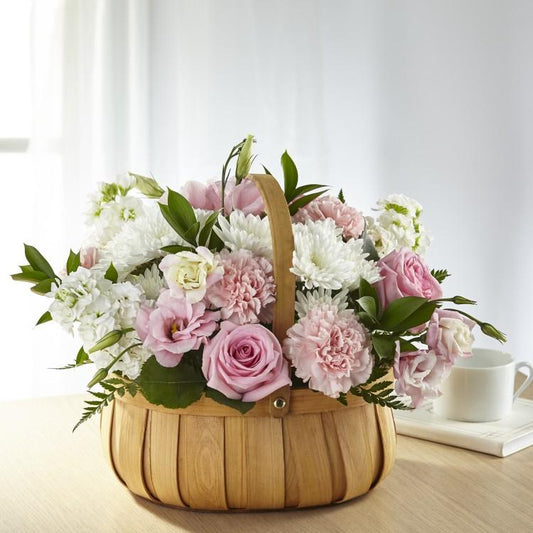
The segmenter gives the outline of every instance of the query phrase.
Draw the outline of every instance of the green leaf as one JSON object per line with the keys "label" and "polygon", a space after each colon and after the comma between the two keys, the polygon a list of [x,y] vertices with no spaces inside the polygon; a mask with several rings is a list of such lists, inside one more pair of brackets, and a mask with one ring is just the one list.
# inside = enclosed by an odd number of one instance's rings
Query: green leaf
{"label": "green leaf", "polygon": [[184,232],[182,236],[186,241],[194,245],[196,245],[198,232],[200,228],[200,224],[199,222],[195,222],[192,226],[190,226],[188,230]]}
{"label": "green leaf", "polygon": [[265,174],[273,176],[272,175],[272,174],[268,169],[266,166],[262,165],[262,166],[264,170]]}
{"label": "green leaf", "polygon": [[356,300],[360,307],[373,318],[377,318],[377,311],[376,300],[372,296],[368,295],[367,296],[363,296]]}
{"label": "green leaf", "polygon": [[197,222],[196,216],[192,207],[187,199],[179,193],[168,188],[168,206],[173,216],[178,222],[185,232],[186,231]]}
{"label": "green leaf", "polygon": [[89,358],[82,345],[79,350],[77,354],[75,362],[77,367],[78,366],[85,364],[89,362]]}
{"label": "green leaf", "polygon": [[36,326],[47,322],[52,321],[52,317],[49,311],[45,311],[47,312],[43,313],[36,323]]}
{"label": "green leaf", "polygon": [[402,332],[424,324],[429,321],[435,310],[437,306],[437,302],[427,302],[394,328],[395,332]]}
{"label": "green leaf", "polygon": [[219,403],[235,409],[244,414],[250,410],[255,406],[255,402],[245,402],[238,400],[227,398],[224,394],[217,390],[207,387],[205,392],[206,397],[210,398]]}
{"label": "green leaf", "polygon": [[348,405],[346,393],[340,393],[338,397],[336,398],[342,405],[346,406]]}
{"label": "green leaf", "polygon": [[357,316],[359,320],[367,329],[371,330],[375,329],[377,322],[375,318],[374,318],[369,314],[365,312],[358,312]]}
{"label": "green leaf", "polygon": [[53,284],[53,279],[49,278],[42,281],[38,283],[32,287],[31,288],[32,291],[38,294],[44,295],[48,294],[51,290],[52,282]]}
{"label": "green leaf", "polygon": [[413,344],[410,342],[403,339],[400,339],[400,352],[405,353],[403,352],[408,352],[417,351],[417,347]]}
{"label": "green leaf", "polygon": [[214,225],[218,218],[219,213],[214,211],[207,219],[198,237],[198,244],[201,246],[206,246],[208,242],[210,236],[212,232],[213,225]]}
{"label": "green leaf", "polygon": [[432,269],[431,271],[431,275],[440,283],[442,283],[446,278],[450,276],[450,275],[446,269],[442,269],[438,270]]}
{"label": "green leaf", "polygon": [[188,246],[176,245],[169,245],[161,248],[161,250],[173,254],[185,251],[194,252],[194,248]]}
{"label": "green leaf", "polygon": [[32,271],[27,271],[11,275],[11,278],[16,281],[20,281],[36,283],[45,280],[49,279],[47,274],[43,273],[43,272],[31,270]]}
{"label": "green leaf", "polygon": [[293,201],[289,206],[289,210],[291,215],[295,215],[298,210],[317,198],[325,192],[327,192],[324,190],[315,193],[300,197]]}
{"label": "green leaf", "polygon": [[373,333],[372,336],[372,344],[375,352],[379,359],[383,361],[389,362],[393,361],[396,350],[396,345],[395,338],[390,336]]}
{"label": "green leaf", "polygon": [[407,296],[392,301],[384,311],[380,323],[384,330],[392,330],[426,303],[429,301],[425,298],[413,296]]}
{"label": "green leaf", "polygon": [[373,298],[379,304],[379,300],[378,296],[377,291],[366,279],[362,278],[360,282],[359,289],[359,296],[361,297],[365,296],[369,296]]}
{"label": "green leaf", "polygon": [[338,195],[338,199],[343,203],[345,203],[345,199],[344,194],[342,189],[341,188]]}
{"label": "green leaf", "polygon": [[147,400],[157,405],[162,405],[168,408],[184,408],[198,400],[204,392],[206,385],[206,381],[201,371],[193,365],[187,363],[187,358],[191,356],[191,353],[185,355],[180,363],[176,367],[170,368],[161,366],[153,356],[144,363],[140,375],[136,380]]}
{"label": "green leaf", "polygon": [[373,392],[378,392],[391,386],[394,383],[391,381],[380,381],[367,388],[368,391]]}
{"label": "green leaf", "polygon": [[298,172],[293,160],[289,155],[286,150],[281,157],[281,163],[284,175],[284,190],[287,201],[291,200],[295,197],[294,193],[296,189],[298,181]]}
{"label": "green leaf", "polygon": [[25,254],[26,258],[31,266],[35,271],[39,271],[44,273],[50,278],[55,278],[57,277],[49,263],[35,247],[25,244],[24,243],[25,250]]}
{"label": "green leaf", "polygon": [[307,184],[309,185],[304,185],[296,188],[294,192],[294,198],[298,198],[297,197],[305,194],[314,190],[322,188],[326,189],[330,188],[325,185],[315,184]]}
{"label": "green leaf", "polygon": [[104,278],[114,283],[116,283],[118,279],[118,273],[116,269],[113,264],[111,262],[106,272]]}
{"label": "green leaf", "polygon": [[80,265],[80,252],[76,253],[75,253],[71,250],[70,250],[66,265],[67,274],[69,274],[76,271]]}
{"label": "green leaf", "polygon": [[350,392],[355,395],[361,397],[368,403],[374,404],[395,409],[406,410],[410,410],[411,407],[404,405],[397,397],[393,388],[383,390],[379,392],[374,392],[362,386],[358,386],[350,388]]}

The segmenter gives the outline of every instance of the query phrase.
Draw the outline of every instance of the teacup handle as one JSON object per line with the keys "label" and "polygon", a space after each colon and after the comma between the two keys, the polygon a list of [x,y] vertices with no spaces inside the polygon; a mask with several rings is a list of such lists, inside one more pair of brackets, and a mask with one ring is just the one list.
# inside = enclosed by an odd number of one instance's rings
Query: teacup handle
{"label": "teacup handle", "polygon": [[514,394],[513,399],[513,403],[520,395],[530,384],[533,380],[533,366],[529,363],[524,361],[516,363],[515,368],[515,372],[518,372],[522,368],[528,368],[529,372],[528,371],[528,376],[518,389]]}

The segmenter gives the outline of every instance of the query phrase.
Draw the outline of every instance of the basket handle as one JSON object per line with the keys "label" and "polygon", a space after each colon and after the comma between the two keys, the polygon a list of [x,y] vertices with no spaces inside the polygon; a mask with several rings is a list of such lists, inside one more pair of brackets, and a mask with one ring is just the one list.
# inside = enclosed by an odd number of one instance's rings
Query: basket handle
{"label": "basket handle", "polygon": [[[273,332],[281,344],[285,338],[287,330],[294,324],[295,294],[295,276],[290,272],[294,247],[292,228],[292,221],[284,194],[278,182],[273,176],[265,174],[251,174],[246,177],[256,185],[263,199],[272,237],[274,278],[276,286],[276,299],[273,310]],[[285,386],[269,394],[270,410],[272,416],[278,418],[288,413],[290,398],[290,386]]]}

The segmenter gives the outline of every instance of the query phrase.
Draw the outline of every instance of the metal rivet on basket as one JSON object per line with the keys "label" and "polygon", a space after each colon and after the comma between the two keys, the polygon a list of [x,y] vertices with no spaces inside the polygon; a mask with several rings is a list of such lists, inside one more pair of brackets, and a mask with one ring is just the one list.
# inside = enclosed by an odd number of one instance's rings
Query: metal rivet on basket
{"label": "metal rivet on basket", "polygon": [[287,403],[285,399],[281,397],[279,397],[274,400],[273,404],[276,409],[283,409],[286,405]]}

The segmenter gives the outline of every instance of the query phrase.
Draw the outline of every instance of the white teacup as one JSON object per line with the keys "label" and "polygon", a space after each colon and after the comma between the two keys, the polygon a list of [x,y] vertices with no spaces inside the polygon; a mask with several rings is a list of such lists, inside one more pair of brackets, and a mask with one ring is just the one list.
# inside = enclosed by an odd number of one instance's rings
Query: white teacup
{"label": "white teacup", "polygon": [[[533,379],[533,366],[526,362],[515,363],[511,354],[497,350],[474,348],[472,357],[466,358],[459,358],[452,368],[449,376],[441,385],[442,396],[433,402],[433,411],[437,414],[446,418],[463,421],[474,422],[485,422],[499,420],[511,413],[513,403],[520,394],[526,389]],[[521,368],[529,368],[529,376],[513,395],[516,372]]]}

